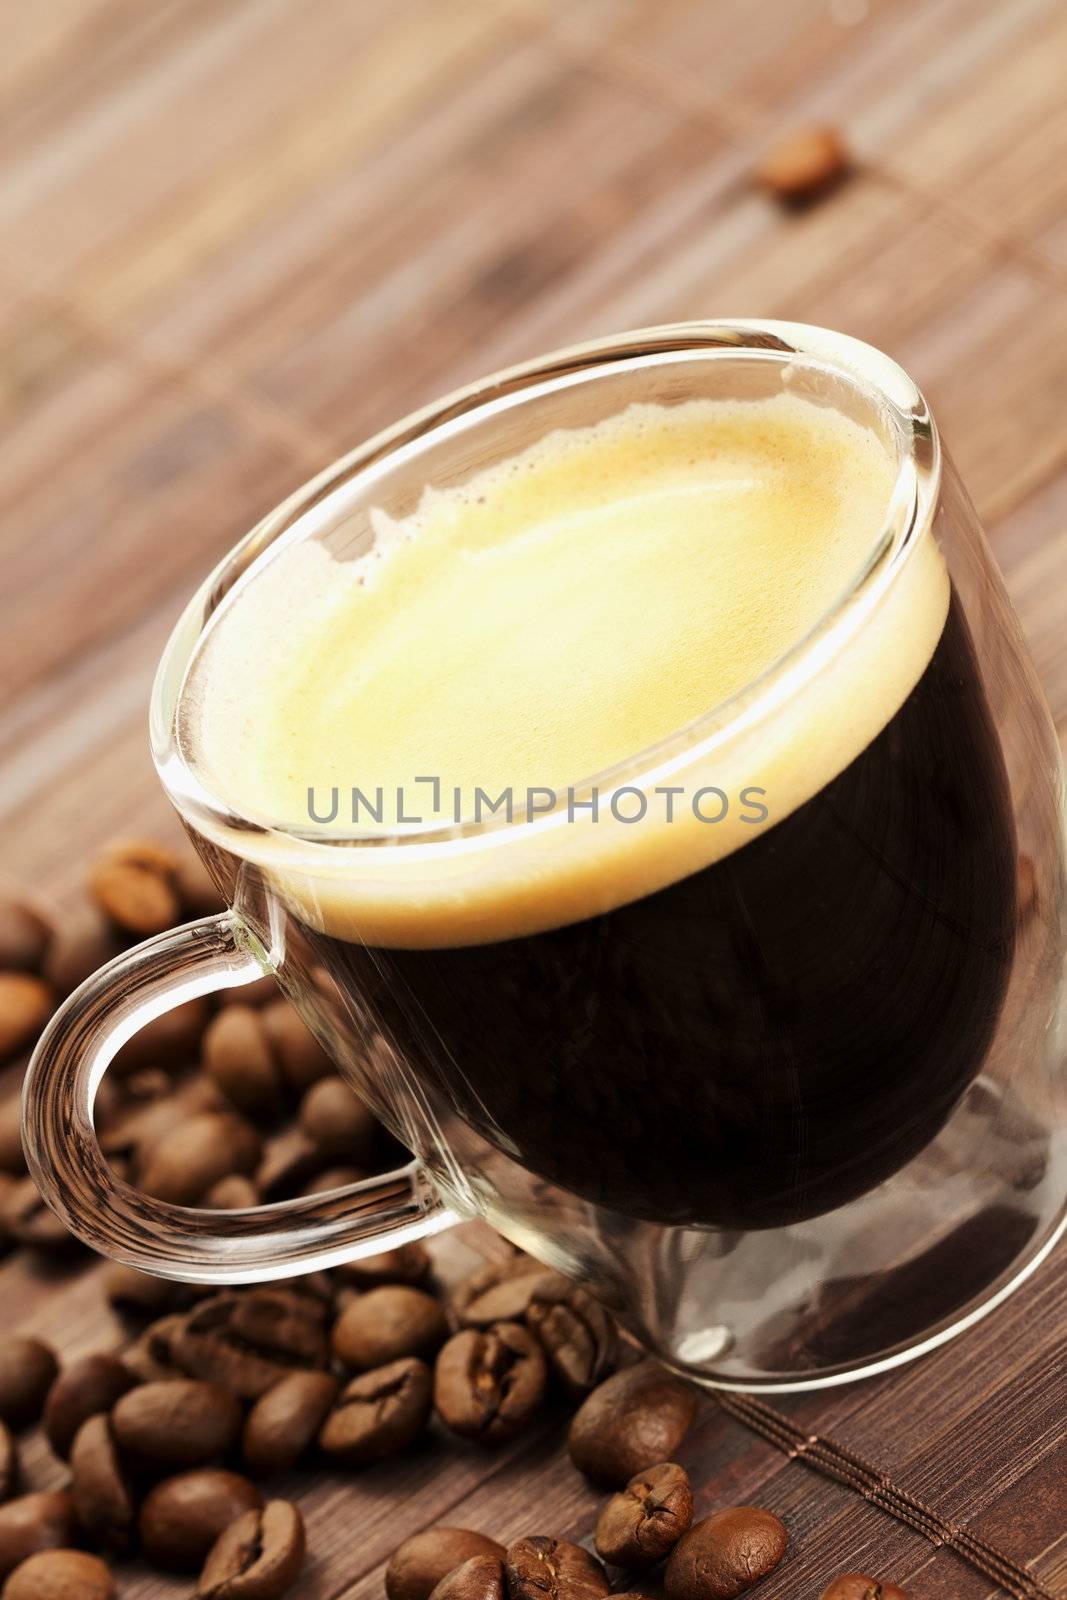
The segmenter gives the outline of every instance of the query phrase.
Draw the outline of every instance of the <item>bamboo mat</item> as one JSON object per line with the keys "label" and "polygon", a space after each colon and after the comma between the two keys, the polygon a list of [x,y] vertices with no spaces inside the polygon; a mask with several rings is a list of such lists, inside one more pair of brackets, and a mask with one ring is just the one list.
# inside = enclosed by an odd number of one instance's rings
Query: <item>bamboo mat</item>
{"label": "bamboo mat", "polygon": [[[890,350],[923,385],[992,536],[1060,729],[1067,725],[1067,96],[1067,9],[1053,0],[286,0],[44,0],[6,7],[0,67],[0,527],[4,623],[0,645],[0,867],[65,902],[78,888],[86,853],[119,830],[175,832],[146,755],[145,713],[151,672],[172,620],[201,573],[278,498],[359,438],[453,385],[565,341],[669,319],[722,315],[786,316],[834,325]],[[1062,1253],[992,1319],[914,1367],[868,1383],[778,1403],[796,1430],[830,1436],[958,1530],[993,1544],[1050,1594],[1067,1594],[1064,1325],[1067,1271]],[[301,1491],[315,1561],[299,1591],[310,1600],[379,1596],[382,1562],[403,1535],[441,1517],[511,1537],[534,1530],[588,1536],[597,1499],[560,1459],[556,1437],[539,1433],[492,1455],[437,1446],[359,1479],[324,1476]],[[831,1573],[852,1566],[894,1577],[920,1600],[981,1600],[995,1585],[852,1486],[817,1475],[710,1402],[684,1451],[704,1507],[756,1499],[786,1516],[792,1552],[761,1597],[815,1595]],[[856,174],[821,205],[788,216],[752,188],[750,170],[774,132],[816,119],[842,126],[856,155]],[[17,1256],[0,1268],[4,1320],[52,1333],[72,1353],[115,1339],[93,1272],[58,1277]],[[121,1591],[130,1600],[186,1594],[190,1586],[131,1571]],[[43,1450],[28,1462],[32,1487],[49,1481]],[[458,1239],[445,1248],[454,1269],[469,1247]]]}

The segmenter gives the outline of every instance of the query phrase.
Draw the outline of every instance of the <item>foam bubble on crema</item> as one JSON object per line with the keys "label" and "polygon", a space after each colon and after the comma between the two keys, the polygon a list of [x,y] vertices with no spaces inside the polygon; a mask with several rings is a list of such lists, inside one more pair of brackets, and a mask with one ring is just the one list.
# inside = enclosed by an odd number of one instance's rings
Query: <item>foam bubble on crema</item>
{"label": "foam bubble on crema", "polygon": [[[757,701],[760,675],[823,618],[868,563],[885,522],[897,468],[878,436],[847,417],[792,394],[765,399],[635,406],[593,427],[555,433],[456,489],[427,489],[413,515],[396,521],[379,508],[330,537],[334,549],[363,550],[347,559],[308,539],[277,553],[219,612],[190,673],[180,718],[184,750],[207,786],[240,815],[308,830],[307,788],[324,804],[337,785],[340,815],[321,834],[351,831],[350,789],[384,798],[383,832],[396,822],[396,788],[404,789],[408,813],[429,795],[416,779],[436,775],[445,796],[512,788],[518,805],[530,785],[564,789],[627,760],[728,701],[732,712]],[[410,946],[473,942],[555,926],[632,899],[743,846],[755,831],[734,813],[714,826],[682,813],[666,825],[661,804],[632,826],[604,818],[604,788],[600,819],[496,829],[446,843],[334,849],[269,835],[242,839],[301,917],[342,936]],[[948,603],[948,576],[928,531],[891,567],[876,609],[782,697],[705,748],[693,746],[658,783],[765,789],[770,827],[841,771],[889,721],[924,669],[939,639]]]}

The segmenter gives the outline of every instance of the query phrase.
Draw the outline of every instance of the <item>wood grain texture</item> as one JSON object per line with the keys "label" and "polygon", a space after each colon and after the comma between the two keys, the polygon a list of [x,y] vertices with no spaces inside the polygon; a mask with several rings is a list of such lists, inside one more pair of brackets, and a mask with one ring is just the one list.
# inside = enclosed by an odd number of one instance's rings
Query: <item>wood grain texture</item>
{"label": "wood grain texture", "polygon": [[[1061,732],[1067,729],[1067,108],[1062,89],[1067,12],[1048,0],[448,0],[157,0],[53,0],[8,8],[0,67],[0,550],[5,620],[0,645],[0,868],[68,904],[78,895],[85,854],[116,831],[177,831],[146,756],[145,711],[152,670],[169,628],[194,582],[268,506],[347,445],[446,388],[561,342],[670,318],[732,314],[794,316],[840,327],[889,349],[924,386],[991,534]],[[781,1402],[799,1425],[832,1434],[1030,1567],[1053,1592],[1067,1592],[1067,1380],[1058,1337],[1067,1315],[1067,1275],[1061,1254],[991,1320],[917,1365],[864,1384]],[[540,1530],[588,1538],[598,1500],[560,1455],[558,1424],[491,1455],[439,1440],[381,1472],[299,1477],[315,1558],[298,1592],[310,1600],[369,1600],[381,1594],[383,1562],[401,1537],[442,1517],[507,1537]],[[788,1461],[708,1403],[683,1451],[703,1509],[751,1498],[779,1509],[791,1527],[790,1557],[760,1592],[769,1600],[812,1593],[845,1565],[891,1574],[921,1600],[983,1600],[989,1583],[846,1489]],[[34,1328],[73,1355],[119,1339],[94,1270],[49,1269],[22,1252],[0,1266],[0,1325]],[[839,122],[857,157],[854,177],[818,207],[787,215],[751,187],[751,166],[776,131],[813,118]],[[132,1566],[120,1591],[131,1600],[175,1598],[189,1589]],[[61,1481],[62,1472],[39,1440],[25,1448],[30,1487]],[[486,1240],[442,1240],[441,1270],[457,1274]]]}

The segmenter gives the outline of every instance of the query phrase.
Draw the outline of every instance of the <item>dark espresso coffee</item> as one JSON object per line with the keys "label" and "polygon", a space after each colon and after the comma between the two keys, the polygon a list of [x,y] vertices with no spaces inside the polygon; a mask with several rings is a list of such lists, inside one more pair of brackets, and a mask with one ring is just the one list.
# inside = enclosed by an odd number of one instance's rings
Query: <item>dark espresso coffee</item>
{"label": "dark espresso coffee", "polygon": [[[344,993],[360,995],[395,1065],[505,1156],[573,1194],[631,1218],[738,1229],[778,1226],[833,1209],[895,1173],[934,1136],[981,1067],[995,1029],[1013,953],[1015,848],[1006,779],[964,618],[928,530],[872,612],[775,702],[759,676],[806,636],[865,564],[885,517],[895,471],[881,442],[845,417],[796,398],[644,408],[542,445],[458,491],[429,497],[406,526],[384,519],[356,577],[316,547],[295,547],[285,571],[250,587],[192,676],[189,747],[212,786],[244,815],[274,818],[307,835],[306,791],[396,795],[437,774],[443,791],[523,792],[610,768],[723,705],[723,739],[692,751],[663,780],[682,786],[672,822],[662,801],[634,824],[585,812],[428,843],[390,841],[388,814],[365,843],[318,850],[324,861],[264,855],[264,868]],[[288,638],[295,607],[312,621],[241,689],[254,637]],[[707,800],[698,818],[690,803],[699,786],[718,786],[729,808]],[[762,820],[738,797],[758,790]]]}
{"label": "dark espresso coffee", "polygon": [[375,994],[381,1022],[415,1071],[435,1079],[461,1116],[531,1170],[600,1205],[656,1221],[749,1228],[793,1221],[840,1205],[896,1171],[934,1136],[981,1065],[997,1020],[1011,962],[1015,911],[1013,830],[1000,752],[981,693],[965,622],[954,600],[940,641],[916,689],[873,743],[811,800],[722,861],[612,912],[540,934],[459,949],[351,952],[346,965],[355,985]]}

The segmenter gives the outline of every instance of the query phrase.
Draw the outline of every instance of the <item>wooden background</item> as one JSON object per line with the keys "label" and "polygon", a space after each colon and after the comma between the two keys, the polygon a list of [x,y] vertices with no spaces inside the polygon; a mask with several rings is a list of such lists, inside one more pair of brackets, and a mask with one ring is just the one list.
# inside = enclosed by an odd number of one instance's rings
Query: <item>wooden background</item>
{"label": "wooden background", "polygon": [[[173,618],[201,575],[275,500],[359,438],[452,385],[565,341],[672,318],[741,314],[798,317],[843,328],[891,351],[925,388],[990,531],[1061,729],[1067,724],[1067,97],[1067,8],[1054,0],[186,0],[9,0],[0,9],[0,574],[0,863],[62,903],[78,888],[87,851],[120,830],[175,832],[146,755],[146,706],[151,672]],[[1051,1591],[1067,1592],[1067,1379],[1059,1349],[1067,1284],[1063,1253],[990,1322],[901,1374],[782,1403],[793,1417],[865,1453],[919,1495],[1028,1563]],[[315,1559],[299,1591],[313,1600],[380,1595],[382,1561],[403,1535],[442,1516],[509,1537],[532,1531],[588,1536],[597,1500],[541,1435],[490,1456],[440,1444],[363,1478],[300,1478]],[[854,1564],[903,1581],[918,1599],[981,1600],[989,1584],[849,1492],[787,1461],[710,1405],[683,1456],[696,1473],[702,1507],[755,1498],[787,1517],[793,1552],[761,1596],[815,1596],[830,1573]],[[815,118],[840,124],[857,154],[857,174],[825,203],[788,216],[752,189],[750,168],[775,132]],[[40,1330],[73,1354],[116,1338],[93,1276],[50,1278],[15,1257],[0,1272],[2,1319]],[[190,1591],[134,1571],[121,1589],[129,1599]],[[53,1470],[30,1448],[32,1487]]]}

